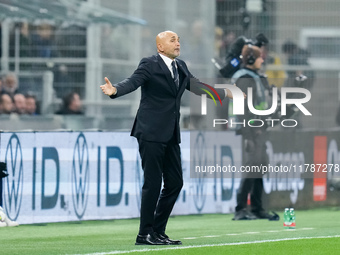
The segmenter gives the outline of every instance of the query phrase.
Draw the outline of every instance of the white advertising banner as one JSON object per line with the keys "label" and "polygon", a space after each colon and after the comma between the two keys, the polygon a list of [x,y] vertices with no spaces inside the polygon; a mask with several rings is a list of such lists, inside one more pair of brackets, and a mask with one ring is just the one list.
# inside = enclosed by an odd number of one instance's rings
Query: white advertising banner
{"label": "white advertising banner", "polygon": [[[143,179],[137,141],[127,132],[34,132],[30,133],[0,133],[1,145],[0,160],[7,163],[8,178],[2,179],[3,201],[3,206],[7,215],[21,224],[67,221],[139,217],[140,198]],[[228,213],[233,211],[236,203],[236,191],[239,185],[239,180],[230,178],[222,178],[221,174],[215,173],[212,178],[207,178],[206,173],[196,178],[190,178],[190,141],[195,135],[183,131],[181,144],[184,185],[173,211],[174,215],[208,213]],[[224,132],[223,139],[218,135],[218,142],[212,140],[209,134],[209,141],[215,144],[215,153],[219,163],[228,162],[241,162],[241,139],[232,132]],[[205,137],[205,133],[197,133],[198,137]],[[228,151],[227,155],[222,151]]]}

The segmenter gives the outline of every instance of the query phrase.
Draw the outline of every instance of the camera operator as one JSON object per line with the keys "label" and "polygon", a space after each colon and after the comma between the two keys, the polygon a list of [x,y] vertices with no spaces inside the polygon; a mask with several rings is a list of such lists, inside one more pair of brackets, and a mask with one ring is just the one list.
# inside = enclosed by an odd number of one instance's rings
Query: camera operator
{"label": "camera operator", "polygon": [[[242,65],[240,69],[233,74],[231,81],[245,93],[249,87],[252,88],[253,96],[253,107],[259,110],[267,109],[268,103],[268,97],[265,90],[269,87],[266,77],[262,76],[258,73],[264,61],[261,55],[261,50],[258,46],[248,43],[243,46],[241,55]],[[247,173],[241,180],[237,195],[237,205],[235,209],[235,215],[233,220],[246,220],[259,219],[280,220],[277,214],[270,214],[266,212],[262,206],[263,181],[261,173]],[[249,120],[259,119],[259,117],[250,112],[245,103],[245,115],[236,117],[237,123],[241,123],[245,120],[246,125],[238,124],[236,127],[236,134],[242,135],[244,147],[244,154],[243,163],[247,166],[253,166],[268,165],[268,157],[266,151],[266,125],[259,127],[252,127],[247,124]],[[251,211],[247,211],[247,205],[248,193],[251,193]]]}
{"label": "camera operator", "polygon": [[222,67],[217,59],[213,58],[212,61],[213,63],[219,71],[220,74],[225,78],[231,78],[235,72],[239,70],[241,66],[242,62],[241,58],[240,58],[244,45],[249,44],[253,44],[258,47],[260,48],[265,45],[269,42],[267,38],[261,33],[260,33],[256,35],[255,39],[255,43],[252,42],[252,40],[248,39],[244,36],[239,36],[230,46],[230,48],[225,58],[225,65]]}

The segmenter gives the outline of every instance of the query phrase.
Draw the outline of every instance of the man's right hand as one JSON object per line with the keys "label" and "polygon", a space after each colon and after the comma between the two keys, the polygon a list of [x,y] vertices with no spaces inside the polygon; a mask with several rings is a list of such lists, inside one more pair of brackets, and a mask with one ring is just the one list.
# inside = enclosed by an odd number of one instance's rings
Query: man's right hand
{"label": "man's right hand", "polygon": [[[232,93],[229,89],[225,89],[226,93],[226,97],[230,98],[228,99],[233,99],[233,97]],[[244,99],[247,97],[245,93],[243,92]],[[236,88],[236,83],[234,85]]]}
{"label": "man's right hand", "polygon": [[105,82],[106,82],[105,84],[100,86],[100,87],[105,95],[112,96],[110,95],[115,95],[117,93],[117,89],[113,86],[107,77],[105,77]]}

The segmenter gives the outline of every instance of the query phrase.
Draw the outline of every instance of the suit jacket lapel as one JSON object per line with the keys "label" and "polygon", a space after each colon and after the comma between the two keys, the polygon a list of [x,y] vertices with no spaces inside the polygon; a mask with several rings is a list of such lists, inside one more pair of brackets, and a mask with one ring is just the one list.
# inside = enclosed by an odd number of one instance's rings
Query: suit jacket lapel
{"label": "suit jacket lapel", "polygon": [[171,90],[176,94],[177,92],[175,86],[176,86],[172,77],[170,71],[163,60],[158,54],[157,56],[158,62],[161,68],[165,75]]}
{"label": "suit jacket lapel", "polygon": [[[183,83],[183,82],[186,78],[188,75],[187,71],[184,68],[180,62],[181,61],[176,61],[177,63],[178,70],[179,68],[181,72],[179,72],[180,76],[179,78],[180,78],[179,90],[181,90]],[[184,77],[181,77],[181,75],[184,75]]]}

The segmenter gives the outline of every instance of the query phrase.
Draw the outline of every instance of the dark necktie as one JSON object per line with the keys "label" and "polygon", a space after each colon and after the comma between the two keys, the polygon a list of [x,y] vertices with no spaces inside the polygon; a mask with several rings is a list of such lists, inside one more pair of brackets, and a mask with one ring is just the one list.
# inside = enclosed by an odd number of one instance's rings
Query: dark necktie
{"label": "dark necktie", "polygon": [[176,89],[178,90],[179,86],[179,76],[178,71],[175,64],[175,61],[172,61],[171,66],[172,64],[172,69],[174,77],[173,78],[176,85]]}

